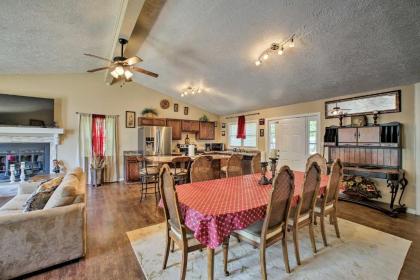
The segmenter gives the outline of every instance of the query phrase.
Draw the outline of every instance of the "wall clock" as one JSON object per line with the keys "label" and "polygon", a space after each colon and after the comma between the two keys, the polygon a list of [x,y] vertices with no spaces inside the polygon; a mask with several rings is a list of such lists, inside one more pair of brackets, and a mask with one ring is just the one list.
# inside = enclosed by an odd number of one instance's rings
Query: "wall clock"
{"label": "wall clock", "polygon": [[169,101],[166,99],[164,99],[160,101],[160,107],[163,109],[168,109],[170,105]]}

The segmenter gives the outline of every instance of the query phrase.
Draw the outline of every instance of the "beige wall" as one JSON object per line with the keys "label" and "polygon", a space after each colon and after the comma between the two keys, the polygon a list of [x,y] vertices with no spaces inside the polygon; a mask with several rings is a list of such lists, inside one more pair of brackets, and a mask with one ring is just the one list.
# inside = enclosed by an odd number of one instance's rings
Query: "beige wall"
{"label": "beige wall", "polygon": [[[403,167],[406,171],[406,175],[409,182],[403,200],[409,208],[416,209],[415,171],[415,137],[414,114],[414,85],[410,85],[367,92],[360,93],[341,97],[347,97],[382,92],[397,89],[401,89],[402,93],[402,112],[398,113],[380,115],[378,122],[383,123],[394,121],[403,123]],[[310,102],[302,103],[285,106],[276,107],[247,112],[242,114],[259,112],[259,115],[247,117],[247,120],[256,120],[262,118],[266,119],[269,118],[281,117],[311,113],[320,113],[321,117],[321,142],[323,137],[324,131],[326,126],[334,125],[338,125],[338,119],[324,119],[324,104],[327,99]],[[259,126],[265,129],[265,137],[259,137],[258,142],[258,147],[261,151],[266,149],[266,140],[267,135],[266,126]],[[386,201],[389,197],[389,191],[386,187],[384,181],[378,181],[380,189]],[[221,123],[228,123],[233,121],[228,120],[225,115],[219,119]],[[227,129],[225,129],[226,133],[226,137],[221,137],[221,141],[227,143]],[[349,124],[350,118],[346,118],[343,124]],[[372,122],[371,117],[368,122]],[[342,98],[338,97],[333,99]]]}
{"label": "beige wall", "polygon": [[[206,113],[210,120],[217,120],[218,116],[204,111],[196,107],[190,106],[150,89],[133,82],[127,84],[121,88],[120,85],[106,86],[103,74],[87,74],[39,75],[8,75],[0,76],[0,93],[51,98],[55,98],[55,119],[60,127],[65,128],[65,133],[58,148],[58,158],[64,161],[67,167],[73,167],[77,165],[77,143],[78,117],[75,112],[95,113],[100,114],[120,115],[119,123],[120,157],[125,150],[137,150],[137,129],[131,128],[125,128],[125,111],[135,111],[138,116],[145,107],[157,108],[160,117],[187,119],[197,119]],[[160,100],[164,98],[168,99],[172,105],[166,110],[160,109]],[[172,108],[174,102],[179,104],[179,112],[175,113]],[[189,107],[189,115],[185,116],[183,112],[184,105]],[[208,141],[197,141],[200,146]]]}

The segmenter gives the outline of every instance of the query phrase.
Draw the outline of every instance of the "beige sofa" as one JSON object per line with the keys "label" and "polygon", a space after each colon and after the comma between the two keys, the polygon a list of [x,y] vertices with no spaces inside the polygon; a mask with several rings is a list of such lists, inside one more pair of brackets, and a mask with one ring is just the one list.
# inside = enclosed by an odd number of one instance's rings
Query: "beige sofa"
{"label": "beige sofa", "polygon": [[24,202],[37,189],[38,183],[22,183],[19,187],[18,193],[15,197],[0,208],[0,279],[8,279],[16,277],[61,263],[85,256],[86,252],[86,204],[85,200],[86,186],[85,175],[79,167],[67,174],[60,185],[53,194],[65,183],[71,188],[74,186],[76,195],[70,205],[55,207],[51,205],[47,207],[53,197],[51,197],[44,209],[25,213],[22,211]]}

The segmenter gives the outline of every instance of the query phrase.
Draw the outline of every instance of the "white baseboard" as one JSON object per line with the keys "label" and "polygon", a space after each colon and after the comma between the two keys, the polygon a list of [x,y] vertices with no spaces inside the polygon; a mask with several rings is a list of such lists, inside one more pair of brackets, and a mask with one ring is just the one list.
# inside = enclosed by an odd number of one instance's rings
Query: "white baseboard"
{"label": "white baseboard", "polygon": [[417,209],[407,208],[407,213],[415,215],[419,215],[416,210]]}

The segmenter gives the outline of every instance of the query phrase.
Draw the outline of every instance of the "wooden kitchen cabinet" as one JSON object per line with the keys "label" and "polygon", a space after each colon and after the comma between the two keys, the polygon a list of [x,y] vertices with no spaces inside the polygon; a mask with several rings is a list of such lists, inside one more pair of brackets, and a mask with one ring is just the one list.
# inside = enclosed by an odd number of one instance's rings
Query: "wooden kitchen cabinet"
{"label": "wooden kitchen cabinet", "polygon": [[199,131],[197,137],[200,140],[214,140],[215,138],[215,123],[213,122],[199,122]]}
{"label": "wooden kitchen cabinet", "polygon": [[181,140],[182,138],[182,121],[178,119],[166,119],[166,126],[171,127],[172,129],[172,140]]}
{"label": "wooden kitchen cabinet", "polygon": [[366,143],[375,144],[379,145],[380,141],[380,128],[379,126],[375,126],[373,127],[362,127],[358,128],[358,142],[361,143]]}
{"label": "wooden kitchen cabinet", "polygon": [[185,132],[190,132],[195,133],[199,132],[200,128],[200,124],[199,121],[191,120],[182,120],[182,131]]}
{"label": "wooden kitchen cabinet", "polygon": [[138,120],[138,126],[165,126],[166,124],[166,119],[162,118],[153,118],[139,117]]}
{"label": "wooden kitchen cabinet", "polygon": [[358,139],[358,133],[357,128],[339,128],[338,131],[338,141],[339,145],[357,145]]}
{"label": "wooden kitchen cabinet", "polygon": [[124,174],[125,182],[127,183],[138,182],[140,179],[139,161],[137,156],[125,156],[124,159]]}

